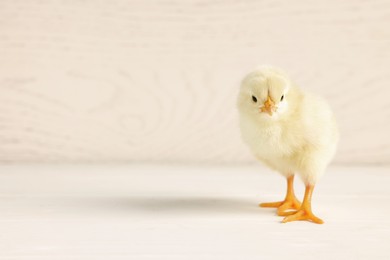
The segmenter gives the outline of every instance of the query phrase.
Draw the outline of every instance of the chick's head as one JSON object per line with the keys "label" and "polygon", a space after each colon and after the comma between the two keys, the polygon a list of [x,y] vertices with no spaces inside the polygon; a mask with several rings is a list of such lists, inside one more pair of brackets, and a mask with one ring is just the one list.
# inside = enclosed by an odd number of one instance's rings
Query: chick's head
{"label": "chick's head", "polygon": [[290,81],[284,73],[274,68],[261,68],[250,73],[242,80],[238,101],[238,108],[240,112],[263,119],[275,120],[279,118],[289,110],[289,104],[292,97],[290,94],[291,86]]}

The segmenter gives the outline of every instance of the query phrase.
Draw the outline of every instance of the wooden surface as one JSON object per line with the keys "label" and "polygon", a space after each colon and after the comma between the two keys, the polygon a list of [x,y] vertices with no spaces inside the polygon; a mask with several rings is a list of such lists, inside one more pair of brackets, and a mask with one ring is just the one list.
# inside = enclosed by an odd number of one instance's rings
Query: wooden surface
{"label": "wooden surface", "polygon": [[316,1],[197,1],[193,0],[153,1],[76,1],[0,0],[0,162],[36,161],[127,161],[246,162],[254,160],[241,142],[237,126],[235,102],[239,82],[245,73],[261,64],[271,64],[284,68],[304,88],[322,95],[329,100],[337,115],[342,133],[340,148],[336,158],[338,163],[390,163],[390,107],[389,103],[390,91],[390,2],[386,0]]}
{"label": "wooden surface", "polygon": [[[325,220],[324,226],[305,222],[280,223],[282,218],[275,215],[275,210],[257,207],[258,202],[279,200],[284,196],[285,183],[282,177],[259,167],[220,167],[134,166],[42,166],[0,166],[0,259],[8,260],[97,259],[177,260],[188,259],[292,259],[389,259],[390,227],[390,192],[387,185],[390,181],[389,168],[332,167],[317,186],[313,196],[313,211]],[[302,199],[303,191],[302,183],[296,181],[297,196]]]}

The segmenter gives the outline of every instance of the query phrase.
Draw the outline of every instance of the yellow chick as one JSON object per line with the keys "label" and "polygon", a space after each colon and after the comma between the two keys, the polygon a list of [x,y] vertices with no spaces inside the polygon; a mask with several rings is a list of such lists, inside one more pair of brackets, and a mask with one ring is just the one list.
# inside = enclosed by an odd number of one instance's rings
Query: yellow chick
{"label": "yellow chick", "polygon": [[[283,223],[299,220],[308,220],[322,225],[323,221],[312,213],[311,204],[312,193],[315,185],[319,178],[324,172],[334,155],[336,150],[339,137],[338,130],[334,116],[330,108],[324,100],[318,97],[300,90],[283,71],[270,67],[262,67],[248,74],[242,81],[237,103],[240,117],[240,127],[243,140],[248,145],[255,157],[269,167],[285,176],[287,180],[287,192],[284,200],[279,202],[265,203],[260,204],[261,207],[273,207],[278,208],[277,213],[281,216],[285,216]],[[295,174],[299,174],[305,185],[305,195],[302,203],[295,197],[293,183]]]}

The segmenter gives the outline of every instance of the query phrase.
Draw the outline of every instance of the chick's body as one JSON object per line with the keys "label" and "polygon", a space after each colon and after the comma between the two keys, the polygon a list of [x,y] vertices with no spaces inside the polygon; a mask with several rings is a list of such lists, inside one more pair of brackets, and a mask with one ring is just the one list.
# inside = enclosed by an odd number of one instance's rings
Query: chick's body
{"label": "chick's body", "polygon": [[273,68],[262,68],[251,73],[243,80],[238,100],[238,106],[240,117],[240,126],[243,140],[249,146],[255,157],[271,168],[285,176],[290,177],[297,173],[306,185],[313,187],[319,178],[324,172],[335,152],[338,140],[338,131],[332,111],[324,100],[316,96],[304,92],[292,83],[284,72]]}
{"label": "chick's body", "polygon": [[336,124],[332,114],[327,104],[321,99],[312,95],[300,93],[300,97],[296,100],[300,103],[290,114],[282,117],[277,120],[270,120],[259,117],[258,118],[242,114],[240,118],[240,123],[242,135],[244,140],[256,157],[271,168],[282,174],[287,176],[294,172],[300,175],[305,182],[314,184],[323,173],[327,165],[332,158],[336,148],[338,138]]}

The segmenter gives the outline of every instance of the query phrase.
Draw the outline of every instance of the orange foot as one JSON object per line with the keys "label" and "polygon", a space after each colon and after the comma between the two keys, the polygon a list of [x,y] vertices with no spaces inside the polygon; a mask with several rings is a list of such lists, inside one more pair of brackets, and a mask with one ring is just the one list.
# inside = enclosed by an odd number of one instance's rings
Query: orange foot
{"label": "orange foot", "polygon": [[[280,216],[286,216],[290,214],[291,213],[290,209],[293,209],[298,210],[301,206],[301,202],[293,196],[293,197],[290,196],[283,201],[267,203],[262,203],[258,206],[263,207],[274,208],[278,208],[277,213]],[[297,211],[293,211],[294,214]]]}
{"label": "orange foot", "polygon": [[312,194],[314,187],[313,185],[307,185],[305,191],[304,199],[301,207],[297,212],[290,214],[292,212],[288,212],[288,216],[284,218],[282,222],[284,223],[293,221],[304,220],[310,221],[317,224],[322,224],[325,222],[324,221],[317,217],[312,213],[311,206],[311,200]]}
{"label": "orange foot", "polygon": [[296,212],[284,218],[282,222],[285,223],[293,221],[297,221],[304,220],[310,221],[317,224],[323,224],[324,222],[323,220],[317,217],[313,214],[311,210],[306,210],[308,209],[301,208]]}

